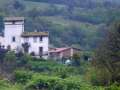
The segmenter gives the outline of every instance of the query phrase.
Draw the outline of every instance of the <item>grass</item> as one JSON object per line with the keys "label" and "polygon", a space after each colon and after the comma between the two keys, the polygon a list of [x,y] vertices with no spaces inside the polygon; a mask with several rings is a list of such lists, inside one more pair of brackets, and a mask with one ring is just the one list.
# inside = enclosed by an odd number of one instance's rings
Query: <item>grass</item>
{"label": "grass", "polygon": [[22,86],[18,84],[14,84],[14,85],[9,82],[5,80],[0,80],[0,90],[21,90],[22,89],[23,90]]}

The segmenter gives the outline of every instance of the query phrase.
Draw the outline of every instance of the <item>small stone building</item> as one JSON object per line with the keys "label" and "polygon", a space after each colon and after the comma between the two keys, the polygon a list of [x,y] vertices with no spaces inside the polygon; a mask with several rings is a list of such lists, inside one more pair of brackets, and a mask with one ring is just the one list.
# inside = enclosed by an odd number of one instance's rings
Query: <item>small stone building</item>
{"label": "small stone building", "polygon": [[72,58],[74,54],[79,54],[81,50],[81,49],[76,48],[72,47],[65,47],[61,48],[53,48],[49,50],[49,57],[53,59],[60,59],[67,58],[65,59],[69,58]]}

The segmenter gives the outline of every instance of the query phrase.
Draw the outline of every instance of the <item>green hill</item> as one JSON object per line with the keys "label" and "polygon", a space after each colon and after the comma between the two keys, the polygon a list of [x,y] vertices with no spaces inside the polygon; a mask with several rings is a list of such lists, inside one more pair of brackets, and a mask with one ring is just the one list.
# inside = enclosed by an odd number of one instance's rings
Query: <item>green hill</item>
{"label": "green hill", "polygon": [[118,20],[120,19],[120,15],[119,6],[120,5],[119,0],[113,1],[112,2],[108,0],[70,0],[67,2],[65,2],[66,0],[19,0],[0,0],[0,13],[1,17],[8,16],[22,16],[26,17],[25,30],[30,31],[38,30],[39,31],[49,31],[50,33],[50,42],[55,46],[67,46],[67,45],[71,46],[71,45],[84,48],[85,49],[94,49],[103,37],[104,35],[104,28],[110,23],[116,20]]}

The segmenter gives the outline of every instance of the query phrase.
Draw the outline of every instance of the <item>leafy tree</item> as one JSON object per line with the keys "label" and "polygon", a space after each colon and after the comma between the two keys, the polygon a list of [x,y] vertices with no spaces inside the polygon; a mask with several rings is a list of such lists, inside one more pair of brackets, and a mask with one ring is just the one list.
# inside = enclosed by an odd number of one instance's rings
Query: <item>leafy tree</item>
{"label": "leafy tree", "polygon": [[[3,8],[7,11],[4,11],[9,15],[13,15],[11,16],[15,15],[13,16],[18,16],[23,10],[24,12],[25,6],[23,3],[23,0],[10,0],[6,3],[5,4],[6,7]],[[18,12],[19,12],[19,13],[18,14]]]}
{"label": "leafy tree", "polygon": [[9,72],[13,71],[16,67],[16,58],[15,53],[10,51],[11,52],[7,52],[5,56],[4,63],[5,71]]}
{"label": "leafy tree", "polygon": [[29,52],[29,47],[30,47],[29,43],[23,43],[22,46],[24,48],[24,52],[27,53]]}
{"label": "leafy tree", "polygon": [[22,84],[26,84],[28,81],[29,80],[32,78],[32,73],[30,72],[20,70],[22,71],[19,70],[16,70],[15,73],[14,77],[15,75],[15,81]]}
{"label": "leafy tree", "polygon": [[23,67],[27,66],[29,59],[28,61],[27,55],[21,52],[20,52],[16,54],[16,57],[17,67]]}
{"label": "leafy tree", "polygon": [[96,51],[96,53],[93,61],[93,65],[94,65],[97,71],[99,71],[99,75],[100,79],[99,77],[98,82],[100,82],[100,83],[105,85],[108,84],[116,82],[120,82],[120,67],[119,69],[120,65],[120,23],[114,23],[108,32],[107,36],[105,40],[106,41],[103,41],[99,48]]}
{"label": "leafy tree", "polygon": [[14,10],[23,10],[25,7],[22,0],[11,0],[6,4],[9,6],[6,6]]}
{"label": "leafy tree", "polygon": [[4,26],[3,22],[3,18],[0,14],[0,31],[2,31]]}
{"label": "leafy tree", "polygon": [[5,50],[0,44],[0,60],[3,60],[5,56],[6,52],[7,54],[7,50]]}
{"label": "leafy tree", "polygon": [[0,74],[4,73],[3,72],[4,64],[3,66],[4,62],[4,59],[7,52],[8,51],[1,47],[3,46],[0,46],[0,47]]}
{"label": "leafy tree", "polygon": [[27,16],[29,16],[33,18],[38,17],[40,14],[40,10],[39,12],[37,8],[32,8],[34,9],[30,9],[27,13]]}
{"label": "leafy tree", "polygon": [[5,53],[4,58],[2,58],[0,65],[0,75],[8,79],[9,80],[11,80],[13,78],[12,74],[14,70],[15,70],[17,65],[16,62],[16,57],[14,52],[8,51],[10,52]]}
{"label": "leafy tree", "polygon": [[73,64],[76,66],[80,66],[80,61],[81,63],[80,59],[80,55],[76,53],[76,54],[73,55]]}
{"label": "leafy tree", "polygon": [[15,0],[13,3],[13,7],[16,9],[22,10],[26,8],[25,7],[23,3],[22,2],[24,1],[20,0]]}

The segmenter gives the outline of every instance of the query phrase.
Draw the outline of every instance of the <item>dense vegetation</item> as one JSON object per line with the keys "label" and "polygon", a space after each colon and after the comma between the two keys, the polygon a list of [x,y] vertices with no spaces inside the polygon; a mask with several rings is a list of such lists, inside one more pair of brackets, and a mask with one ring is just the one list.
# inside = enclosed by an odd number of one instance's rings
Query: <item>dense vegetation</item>
{"label": "dense vegetation", "polygon": [[119,7],[119,3],[118,5],[119,0],[113,0],[115,1],[107,0],[103,0],[99,1],[95,0],[73,0],[75,1],[71,0],[56,0],[58,1],[54,0],[50,0],[52,1],[46,0],[26,0],[29,1],[33,1],[40,2],[44,2],[58,4],[64,4],[70,6],[71,6],[71,8],[75,6],[75,7],[78,6],[76,7],[87,8],[94,8],[101,7],[110,8],[115,7]]}
{"label": "dense vegetation", "polygon": [[[3,52],[5,50],[1,49],[0,48],[0,52],[2,52],[0,65],[0,78],[1,76],[0,83],[0,89],[9,90],[48,90],[94,90],[105,90],[101,87],[103,86],[93,86],[90,83],[84,76],[87,70],[87,66],[88,68],[90,66],[88,62],[86,61],[80,61],[81,66],[79,65],[80,66],[73,64],[69,65],[59,64],[58,62],[51,60],[50,61],[48,60],[32,58],[32,57],[26,54],[19,53],[15,54],[16,53],[6,50],[8,51]],[[74,63],[75,61],[76,60],[71,61]]]}
{"label": "dense vegetation", "polygon": [[[51,60],[47,60],[34,58],[26,54],[18,53],[15,54],[15,53],[8,50],[3,50],[5,49],[0,48],[0,52],[2,52],[1,56],[0,65],[0,78],[1,76],[0,85],[0,89],[11,90],[32,90],[54,90],[74,90],[72,89],[78,90],[86,88],[86,90],[90,88],[94,88],[94,87],[84,80],[82,75],[85,74],[86,70],[87,70],[85,67],[90,64],[86,62],[81,61],[80,64],[82,64],[82,66],[77,66],[79,65],[72,64],[69,66],[63,64],[59,64],[58,62]],[[76,61],[72,61],[73,63]],[[100,89],[95,89],[98,90]]]}
{"label": "dense vegetation", "polygon": [[120,4],[119,1],[103,0],[98,1],[94,0],[68,0],[70,1],[64,0],[8,0],[1,0],[0,3],[0,15],[3,19],[4,16],[22,16],[26,17],[25,30],[28,31],[32,31],[36,30],[41,31],[49,31],[50,35],[51,44],[55,46],[65,46],[70,45],[68,46],[74,45],[72,46],[80,47],[87,50],[94,49],[102,38],[104,37],[105,29],[109,23],[110,23],[115,20],[118,20],[120,15],[119,8]]}
{"label": "dense vegetation", "polygon": [[120,56],[119,58],[120,35],[120,31],[119,33],[120,28],[120,24],[114,24],[114,27],[112,27],[110,32],[108,32],[107,38],[100,47],[95,53],[96,54],[89,54],[89,55],[93,55],[95,56],[93,60],[91,61],[85,61],[83,57],[84,55],[88,55],[88,52],[86,53],[80,53],[80,57],[79,55],[74,55],[71,64],[61,64],[61,63],[54,60],[52,60],[38,59],[27,54],[24,54],[21,52],[16,53],[8,49],[6,50],[2,48],[4,47],[0,47],[0,89],[3,90],[53,90],[119,90],[120,88],[119,82],[120,83],[119,77],[120,79],[119,72],[119,62]]}

